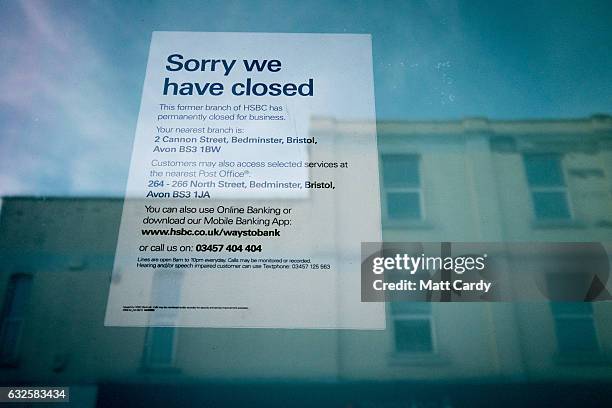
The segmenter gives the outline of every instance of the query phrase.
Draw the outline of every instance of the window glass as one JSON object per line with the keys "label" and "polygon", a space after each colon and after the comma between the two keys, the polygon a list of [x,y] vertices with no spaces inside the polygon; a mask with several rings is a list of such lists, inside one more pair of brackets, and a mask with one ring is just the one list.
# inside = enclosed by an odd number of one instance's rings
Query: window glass
{"label": "window glass", "polygon": [[421,198],[421,177],[419,167],[419,156],[412,154],[385,154],[381,156],[382,166],[383,187],[386,193],[386,215],[389,220],[417,220],[422,218]]}
{"label": "window glass", "polygon": [[20,343],[25,317],[26,307],[29,301],[32,276],[19,274],[13,276],[10,280],[6,295],[5,302],[0,329],[0,362],[7,364],[16,363],[18,356]]}
{"label": "window glass", "polygon": [[595,352],[599,349],[593,315],[592,305],[588,303],[561,302],[550,303],[554,318],[558,349],[559,353],[566,353]]}
{"label": "window glass", "polygon": [[528,183],[530,187],[534,213],[537,220],[559,220],[570,219],[572,216],[568,200],[568,192],[566,187],[562,165],[561,156],[557,154],[525,154],[524,160]]}
{"label": "window glass", "polygon": [[147,366],[152,368],[159,367],[169,367],[173,365],[174,359],[174,345],[176,333],[176,329],[169,327],[152,327],[147,330],[147,347],[145,355],[145,362]]}
{"label": "window glass", "polygon": [[553,154],[529,154],[525,156],[525,163],[527,174],[527,179],[531,187],[562,186],[565,184],[561,163],[561,159],[559,155]]}
{"label": "window glass", "polygon": [[399,352],[415,352],[431,352],[433,348],[431,333],[430,321],[426,319],[396,319],[394,323],[396,351]]}
{"label": "window glass", "polygon": [[418,156],[414,155],[405,155],[387,154],[382,156],[383,175],[385,187],[420,187],[420,181]]}
{"label": "window glass", "polygon": [[411,353],[429,352],[433,352],[433,346],[431,316],[431,304],[424,302],[390,302],[395,334],[395,347],[397,352]]}
{"label": "window glass", "polygon": [[[456,0],[305,0],[166,1],[162,0],[5,0],[0,2],[0,355],[0,386],[70,386],[70,402],[77,407],[187,406],[220,407],[343,407],[612,406],[612,152],[612,23],[612,3],[608,0],[499,2]],[[343,57],[331,40],[311,54],[299,40],[282,49],[317,69],[282,62],[281,70],[246,75],[238,55],[227,55],[226,39],[205,44],[216,55],[183,55],[191,67],[218,59],[217,71],[169,72],[169,81],[205,83],[246,81],[308,83],[327,101],[311,108],[332,107],[343,115],[312,115],[302,124],[287,110],[286,131],[268,135],[266,123],[250,119],[247,125],[264,129],[258,137],[284,139],[298,129],[319,143],[241,144],[236,161],[267,147],[279,158],[269,182],[288,182],[287,174],[298,168],[318,183],[339,183],[339,174],[352,194],[340,195],[332,188],[304,188],[300,197],[277,200],[278,208],[294,201],[307,208],[307,222],[283,226],[263,222],[291,218],[292,214],[244,213],[241,226],[223,224],[230,211],[199,227],[211,235],[169,236],[160,231],[182,234],[184,214],[151,213],[151,224],[123,212],[131,160],[137,129],[145,129],[147,143],[165,135],[190,141],[159,142],[158,147],[203,148],[208,161],[222,142],[200,142],[200,138],[243,137],[212,121],[193,118],[180,133],[162,134],[138,121],[148,68],[149,52],[155,32],[206,33],[246,33],[248,39],[263,33],[361,35],[371,47],[371,53],[355,52],[367,65]],[[556,293],[579,287],[588,299],[597,292],[597,302],[456,302],[456,290],[436,304],[409,301],[380,304],[384,330],[296,329],[294,325],[306,312],[333,323],[347,302],[362,305],[359,282],[351,286],[345,278],[359,276],[361,242],[351,228],[374,222],[382,243],[404,243],[416,254],[456,257],[455,243],[523,243],[526,250],[504,264],[490,264],[474,274],[432,270],[432,280],[451,276],[468,285],[516,270],[533,257],[544,255],[541,268],[511,290]],[[328,270],[325,263],[294,262],[288,269],[261,268],[234,286],[224,280],[237,264],[215,250],[222,235],[234,230],[281,232],[265,239],[267,248],[296,244],[278,256],[297,258],[307,244],[345,266],[331,281],[327,303],[319,293],[294,283],[296,275],[315,282]],[[239,324],[249,312],[266,319],[259,309],[226,309],[256,303],[288,316],[282,327],[181,327],[181,307],[206,310],[218,322],[231,314]],[[248,181],[259,168],[211,168],[188,183],[189,166],[175,163],[152,171],[146,191],[157,193],[163,180],[176,182],[178,191],[202,192],[216,170]],[[320,80],[328,61],[347,68],[333,74],[348,81],[354,71],[372,81],[374,123],[360,122],[353,110],[361,87]],[[139,326],[104,326],[110,287],[122,282],[152,302],[122,302],[117,309],[143,319]],[[131,220],[140,230],[121,241],[142,263],[156,265],[135,280],[131,266],[114,274],[121,219]],[[601,247],[601,255],[534,254],[533,244],[586,243]],[[250,262],[262,240],[257,236],[238,236],[230,258]],[[184,201],[208,207],[263,206],[261,197],[215,201],[204,196]],[[190,278],[195,275],[170,268],[176,258],[207,275],[205,291]],[[365,166],[360,135],[376,131],[376,140],[367,154],[379,163]],[[141,231],[151,231],[158,256],[141,255]],[[281,114],[258,106],[260,97],[244,99],[254,117]],[[286,167],[294,152],[301,148],[310,167]],[[278,58],[279,42],[262,44],[262,60]],[[338,152],[356,157],[348,168],[332,167]],[[179,237],[194,248],[191,254],[168,248]],[[235,70],[223,76],[221,58],[237,58]],[[575,262],[598,276],[572,277]],[[224,111],[195,112],[160,110],[159,114],[228,114]],[[356,216],[357,205],[375,209],[369,217]],[[336,105],[319,92],[326,89],[344,102]],[[296,297],[313,299],[311,307],[296,307]],[[562,269],[570,272],[544,278],[537,274]],[[350,262],[338,255],[344,250],[357,260]],[[290,301],[273,302],[280,292]],[[350,228],[335,227],[341,217]],[[288,98],[279,95],[277,110]],[[252,50],[248,42],[232,45]],[[172,94],[172,104],[186,100]],[[161,94],[163,80],[153,85]],[[254,291],[264,281],[267,290]]]}
{"label": "window glass", "polygon": [[412,315],[429,315],[431,312],[431,303],[423,302],[390,302],[390,304],[393,315],[401,315],[405,314]]}
{"label": "window glass", "polygon": [[567,201],[567,194],[564,192],[550,192],[534,191],[532,194],[536,218],[541,219],[566,219],[571,217]]}
{"label": "window glass", "polygon": [[388,203],[387,205],[389,219],[417,219],[421,217],[420,200],[420,196],[418,193],[402,192],[393,192],[387,194]]}

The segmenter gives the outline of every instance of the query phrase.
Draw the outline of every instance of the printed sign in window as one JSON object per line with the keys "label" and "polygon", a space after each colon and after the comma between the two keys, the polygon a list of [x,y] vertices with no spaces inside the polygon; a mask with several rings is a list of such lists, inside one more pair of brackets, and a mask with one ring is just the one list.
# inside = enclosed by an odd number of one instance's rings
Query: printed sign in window
{"label": "printed sign in window", "polygon": [[106,326],[314,328],[384,329],[384,304],[360,302],[361,242],[381,240],[381,219],[370,35],[156,32],[152,37],[107,308]]}

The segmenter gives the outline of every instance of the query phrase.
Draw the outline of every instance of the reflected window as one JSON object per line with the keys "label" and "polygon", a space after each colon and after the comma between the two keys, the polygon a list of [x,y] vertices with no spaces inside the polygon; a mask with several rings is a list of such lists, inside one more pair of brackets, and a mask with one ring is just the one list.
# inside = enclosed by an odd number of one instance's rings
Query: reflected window
{"label": "reflected window", "polygon": [[176,327],[149,327],[147,331],[147,337],[145,346],[144,363],[146,368],[167,368],[174,367],[175,359]]}
{"label": "reflected window", "polygon": [[420,163],[419,156],[414,154],[384,154],[381,159],[382,163],[382,172],[384,196],[384,215],[387,220],[391,221],[414,220],[422,219],[422,196],[420,174]]}
{"label": "reflected window", "polygon": [[0,331],[0,362],[4,365],[14,365],[18,363],[20,345],[25,319],[26,308],[29,300],[31,288],[32,276],[23,274],[18,274],[11,277],[8,286],[5,299],[2,316],[2,321]]}
{"label": "reflected window", "polygon": [[554,319],[557,344],[559,353],[574,353],[597,352],[599,348],[593,314],[592,304],[585,302],[555,302],[550,304]]}
{"label": "reflected window", "polygon": [[432,324],[431,303],[425,302],[409,302],[390,302],[394,333],[395,350],[400,353],[430,353],[434,351]]}
{"label": "reflected window", "polygon": [[[157,369],[170,368],[175,366],[176,343],[177,334],[176,323],[178,315],[178,309],[172,308],[156,310],[150,321],[151,326],[147,330],[147,334],[144,349],[144,367],[152,369]],[[177,271],[159,269],[154,272],[151,293],[151,304],[168,306],[172,307],[180,304],[182,286],[183,272]]]}
{"label": "reflected window", "polygon": [[538,220],[566,220],[571,218],[571,212],[569,204],[568,193],[560,155],[556,154],[526,154],[524,157],[525,168],[531,195],[535,218]]}

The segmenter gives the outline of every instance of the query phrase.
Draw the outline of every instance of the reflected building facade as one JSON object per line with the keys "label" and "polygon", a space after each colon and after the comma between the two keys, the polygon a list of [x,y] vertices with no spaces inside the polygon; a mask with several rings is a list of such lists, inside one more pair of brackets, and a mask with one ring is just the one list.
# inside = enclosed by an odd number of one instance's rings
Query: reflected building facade
{"label": "reflected building facade", "polygon": [[[82,398],[83,405],[135,404],[164,405],[172,402],[246,405],[254,401],[271,406],[286,406],[286,398],[299,398],[294,405],[371,407],[420,406],[485,406],[503,390],[510,396],[498,406],[539,405],[558,400],[564,391],[569,399],[589,394],[594,405],[612,399],[612,303],[421,303],[399,302],[387,304],[387,330],[379,331],[157,328],[104,327],[103,322],[123,201],[119,199],[5,197],[0,214],[0,293],[4,302],[0,338],[0,380],[1,384],[76,385],[75,398]],[[384,242],[612,241],[612,116],[597,115],[581,119],[528,121],[498,121],[479,118],[442,122],[379,122],[377,126],[380,161],[380,193]],[[351,136],[361,124],[323,118],[312,121],[312,133],[318,137]]]}

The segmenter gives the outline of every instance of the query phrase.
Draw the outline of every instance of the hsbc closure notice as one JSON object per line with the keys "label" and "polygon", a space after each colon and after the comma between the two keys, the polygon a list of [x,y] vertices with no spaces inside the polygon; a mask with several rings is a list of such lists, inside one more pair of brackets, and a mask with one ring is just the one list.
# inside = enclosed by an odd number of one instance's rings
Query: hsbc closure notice
{"label": "hsbc closure notice", "polygon": [[370,35],[342,34],[301,34],[154,32],[152,36],[105,319],[106,326],[153,326],[384,329],[384,304],[361,302],[361,242],[381,241],[378,164]]}

